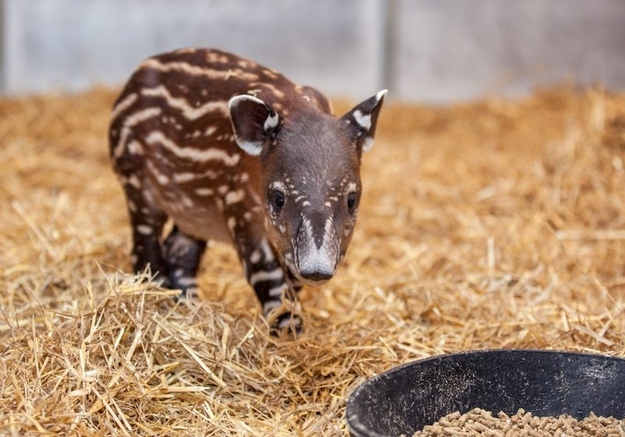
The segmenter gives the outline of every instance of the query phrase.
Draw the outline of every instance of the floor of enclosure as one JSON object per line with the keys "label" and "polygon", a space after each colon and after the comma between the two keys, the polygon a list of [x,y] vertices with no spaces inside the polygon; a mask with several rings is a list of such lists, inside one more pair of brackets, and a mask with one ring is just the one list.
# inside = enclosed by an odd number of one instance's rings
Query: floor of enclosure
{"label": "floor of enclosure", "polygon": [[[625,169],[625,97],[593,89],[555,88],[515,101],[496,98],[438,108],[389,104],[382,111],[375,147],[363,157],[364,195],[353,242],[336,277],[322,289],[306,289],[302,295],[307,330],[300,338],[269,338],[254,297],[245,282],[232,248],[217,244],[210,248],[202,267],[203,304],[174,305],[168,293],[121,272],[129,270],[129,230],[122,192],[109,168],[105,137],[114,92],[99,89],[81,95],[0,99],[0,315],[0,340],[3,356],[0,366],[0,433],[25,434],[31,432],[126,435],[346,435],[344,412],[347,396],[364,379],[404,362],[440,353],[486,348],[550,348],[625,355]],[[346,102],[335,102],[338,111],[350,107]]]}

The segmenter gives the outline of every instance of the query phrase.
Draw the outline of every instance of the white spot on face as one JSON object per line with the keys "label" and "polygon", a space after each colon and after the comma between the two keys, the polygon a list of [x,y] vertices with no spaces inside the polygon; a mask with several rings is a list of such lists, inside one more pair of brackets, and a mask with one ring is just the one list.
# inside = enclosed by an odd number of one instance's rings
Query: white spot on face
{"label": "white spot on face", "polygon": [[270,189],[280,191],[286,195],[288,191],[287,188],[287,187],[283,182],[279,181],[275,181],[270,184]]}
{"label": "white spot on face", "polygon": [[324,228],[324,235],[322,241],[322,245],[326,245],[326,241],[330,240],[333,234],[334,229],[333,228],[333,221],[331,217],[326,220]]}
{"label": "white spot on face", "polygon": [[209,126],[206,130],[205,129],[204,136],[208,137],[213,135],[217,130],[217,127],[215,126]]}

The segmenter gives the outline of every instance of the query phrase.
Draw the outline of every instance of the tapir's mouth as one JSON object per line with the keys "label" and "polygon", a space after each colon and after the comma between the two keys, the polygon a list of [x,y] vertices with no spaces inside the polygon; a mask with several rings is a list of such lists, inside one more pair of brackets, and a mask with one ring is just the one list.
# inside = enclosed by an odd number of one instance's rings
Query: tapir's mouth
{"label": "tapir's mouth", "polygon": [[335,274],[338,262],[336,256],[326,256],[330,254],[310,253],[302,254],[299,250],[295,249],[295,265],[296,275],[303,284],[314,287],[318,287],[328,282]]}
{"label": "tapir's mouth", "polygon": [[319,287],[323,285],[329,281],[333,276],[333,274],[329,276],[314,276],[310,277],[302,276],[300,273],[299,278],[300,282],[301,282],[305,285],[313,287]]}
{"label": "tapir's mouth", "polygon": [[304,272],[303,276],[297,263],[293,262],[292,256],[290,259],[283,259],[285,267],[287,268],[291,276],[295,279],[302,285],[313,287],[319,287],[323,285],[329,281],[334,275],[334,271],[330,274],[311,274]]}

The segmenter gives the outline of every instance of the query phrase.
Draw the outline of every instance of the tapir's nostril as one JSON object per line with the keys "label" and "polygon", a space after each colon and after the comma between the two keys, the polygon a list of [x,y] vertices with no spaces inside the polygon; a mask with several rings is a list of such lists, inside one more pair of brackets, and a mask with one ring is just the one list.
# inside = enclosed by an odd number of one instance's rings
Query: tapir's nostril
{"label": "tapir's nostril", "polygon": [[331,279],[333,275],[333,272],[324,271],[316,270],[310,271],[300,271],[301,277],[305,280],[317,283],[325,282]]}

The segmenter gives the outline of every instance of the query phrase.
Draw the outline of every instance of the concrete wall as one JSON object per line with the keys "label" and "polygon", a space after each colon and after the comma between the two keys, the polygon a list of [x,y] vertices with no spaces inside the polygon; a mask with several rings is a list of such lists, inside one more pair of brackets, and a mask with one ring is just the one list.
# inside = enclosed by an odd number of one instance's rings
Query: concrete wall
{"label": "concrete wall", "polygon": [[625,89],[625,1],[619,0],[399,0],[396,5],[392,42],[394,52],[390,87],[403,98],[430,101],[445,101],[451,98],[468,99],[485,94],[499,94],[518,95],[526,92],[538,84],[551,84],[567,80],[582,84],[604,83],[608,88]]}
{"label": "concrete wall", "polygon": [[522,94],[536,85],[571,80],[581,84],[602,83],[613,89],[625,89],[625,1],[620,0],[96,0],[3,0],[0,89],[11,94],[85,89],[95,84],[120,85],[143,58],[163,51],[185,46],[212,46],[232,51],[278,69],[299,82],[313,85],[331,95],[363,99],[384,86],[390,88],[392,97],[412,101],[443,102],[476,98],[486,93]]}

